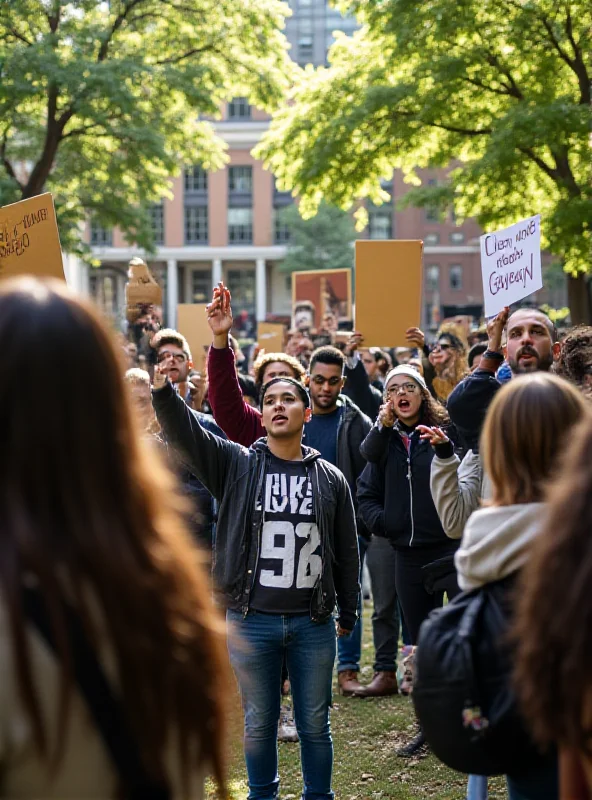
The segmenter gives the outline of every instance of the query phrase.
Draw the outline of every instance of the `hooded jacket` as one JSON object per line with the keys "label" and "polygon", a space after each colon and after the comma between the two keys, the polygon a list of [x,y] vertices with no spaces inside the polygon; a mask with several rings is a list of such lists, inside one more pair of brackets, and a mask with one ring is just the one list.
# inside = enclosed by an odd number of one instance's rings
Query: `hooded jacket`
{"label": "hooded jacket", "polygon": [[532,542],[537,535],[544,521],[545,505],[541,503],[531,503],[508,506],[484,508],[474,512],[468,520],[463,536],[461,546],[455,556],[455,562],[459,585],[463,591],[469,591],[506,578],[518,572],[526,563]]}
{"label": "hooded jacket", "polygon": [[[263,514],[255,508],[262,489],[270,454],[266,439],[259,439],[248,449],[233,442],[225,441],[205,430],[194,413],[178,396],[168,382],[163,388],[153,392],[153,404],[159,421],[169,441],[179,449],[194,473],[220,503],[214,551],[213,575],[217,589],[223,593],[227,608],[248,613],[259,554]],[[321,576],[314,588],[310,611],[312,620],[321,622],[329,618],[337,602],[341,628],[352,630],[356,621],[359,590],[359,558],[354,511],[349,487],[342,473],[311,448],[303,447],[303,461],[310,469],[317,524],[320,536],[322,565]]]}
{"label": "hooded jacket", "polygon": [[359,515],[372,533],[388,538],[395,547],[411,547],[432,546],[441,544],[451,552],[456,549],[456,543],[447,538],[430,494],[430,469],[434,455],[432,446],[425,440],[420,440],[418,430],[412,432],[409,453],[402,439],[397,424],[391,428],[375,425],[366,438],[361,449],[368,463],[358,482],[358,503]]}

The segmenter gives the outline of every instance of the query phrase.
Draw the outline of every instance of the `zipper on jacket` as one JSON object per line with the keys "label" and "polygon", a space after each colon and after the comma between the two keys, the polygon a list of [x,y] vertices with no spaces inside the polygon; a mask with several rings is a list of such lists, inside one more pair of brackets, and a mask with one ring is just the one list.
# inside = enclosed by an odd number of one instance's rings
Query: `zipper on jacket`
{"label": "zipper on jacket", "polygon": [[250,584],[246,591],[246,600],[242,608],[243,614],[243,620],[248,615],[250,600],[250,595],[253,589],[256,578],[258,565],[260,556],[262,529],[264,522],[264,506],[265,500],[263,486],[266,470],[266,459],[264,454],[262,457],[262,466],[257,481],[255,496],[255,510],[259,498],[261,498],[261,516],[258,528],[256,542],[257,552]]}
{"label": "zipper on jacket", "polygon": [[411,535],[409,545],[411,547],[413,543],[414,535],[414,527],[413,504],[413,492],[412,481],[411,458],[411,441],[407,461],[408,467],[407,478],[409,482],[410,500],[411,531]]}

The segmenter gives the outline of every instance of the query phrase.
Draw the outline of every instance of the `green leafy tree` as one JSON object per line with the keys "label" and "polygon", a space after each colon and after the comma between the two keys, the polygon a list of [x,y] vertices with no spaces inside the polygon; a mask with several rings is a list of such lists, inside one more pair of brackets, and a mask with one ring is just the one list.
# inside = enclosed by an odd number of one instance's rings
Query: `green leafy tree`
{"label": "green leafy tree", "polygon": [[186,165],[200,164],[209,169],[221,168],[225,160],[224,144],[204,117],[216,117],[222,102],[233,96],[244,96],[263,109],[272,110],[283,97],[292,67],[282,29],[286,10],[279,0],[20,0],[4,0],[0,5],[0,206],[50,190],[54,194],[63,247],[71,252],[85,252],[80,242],[80,227],[88,213],[103,227],[119,225],[129,239],[150,250],[153,244],[147,208],[169,191],[169,178]]}
{"label": "green leafy tree", "polygon": [[335,269],[352,268],[354,259],[353,245],[356,235],[354,222],[350,214],[336,207],[321,203],[318,208],[318,214],[308,219],[302,218],[296,205],[289,206],[282,211],[281,218],[291,234],[286,256],[280,267],[281,271],[290,272],[301,270]]}
{"label": "green leafy tree", "polygon": [[[589,135],[591,116],[592,7],[589,0],[457,0],[341,0],[341,11],[355,13],[363,27],[350,38],[342,36],[330,51],[330,68],[300,71],[288,105],[279,111],[257,154],[263,156],[283,189],[293,189],[302,199],[303,214],[313,214],[321,198],[346,209],[363,196],[378,202],[385,199],[378,182],[398,167],[416,187],[405,200],[422,206],[453,206],[459,219],[474,215],[487,231],[541,212],[544,246],[559,258],[568,274],[570,304],[574,320],[590,318],[590,298],[584,275],[591,270],[592,164]],[[415,169],[427,167],[450,167],[446,183],[436,187],[421,187]]]}

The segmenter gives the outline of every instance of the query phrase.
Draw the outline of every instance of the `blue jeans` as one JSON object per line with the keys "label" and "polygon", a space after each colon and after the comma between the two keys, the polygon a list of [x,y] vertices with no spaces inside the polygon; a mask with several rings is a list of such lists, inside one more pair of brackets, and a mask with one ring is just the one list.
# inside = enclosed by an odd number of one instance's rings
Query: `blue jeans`
{"label": "blue jeans", "polygon": [[[358,619],[351,634],[339,638],[338,643],[338,660],[337,671],[338,673],[348,670],[359,672],[360,666],[362,643],[362,630],[363,594],[360,590],[358,609]],[[368,542],[359,535],[358,539],[360,562],[360,586],[362,582],[362,575],[365,557],[368,546]]]}
{"label": "blue jeans", "polygon": [[313,623],[307,615],[274,615],[250,611],[245,619],[240,612],[227,611],[227,618],[238,638],[228,637],[230,659],[241,689],[245,720],[244,746],[249,788],[248,800],[277,800],[279,793],[277,731],[280,714],[282,665],[285,657],[291,685],[295,720],[300,742],[304,789],[303,800],[330,800],[334,797],[331,787],[333,759],[333,746],[330,729],[329,714],[332,692],[332,675],[336,652],[336,635],[333,618],[324,623]]}
{"label": "blue jeans", "polygon": [[477,775],[469,775],[467,787],[467,800],[487,800],[488,796],[488,780],[487,776]]}
{"label": "blue jeans", "polygon": [[536,768],[519,775],[506,776],[509,800],[559,800],[559,778],[558,759],[550,756],[546,764],[542,764]]}

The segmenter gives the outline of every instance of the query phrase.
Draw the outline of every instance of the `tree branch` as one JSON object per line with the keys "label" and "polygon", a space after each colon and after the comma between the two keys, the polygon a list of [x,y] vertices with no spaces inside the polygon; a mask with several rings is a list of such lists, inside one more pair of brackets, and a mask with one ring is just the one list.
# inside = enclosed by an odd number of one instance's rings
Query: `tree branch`
{"label": "tree branch", "polygon": [[556,170],[551,167],[539,156],[537,156],[532,148],[518,147],[517,149],[535,163],[553,182],[558,183],[558,175]]}
{"label": "tree branch", "polygon": [[11,162],[9,160],[6,155],[6,149],[7,145],[6,132],[2,138],[0,145],[0,158],[5,169],[10,178],[14,181],[22,192],[23,186],[17,177]]}
{"label": "tree branch", "polygon": [[126,19],[129,13],[137,6],[141,4],[145,0],[129,0],[129,2],[125,4],[122,10],[114,20],[110,30],[101,45],[97,58],[97,62],[101,62],[105,60],[108,54],[109,48],[114,36]]}
{"label": "tree branch", "polygon": [[217,51],[213,43],[199,48],[195,48],[179,56],[172,57],[154,62],[155,66],[160,66],[172,64],[177,64],[186,59],[200,53],[211,51]]}

